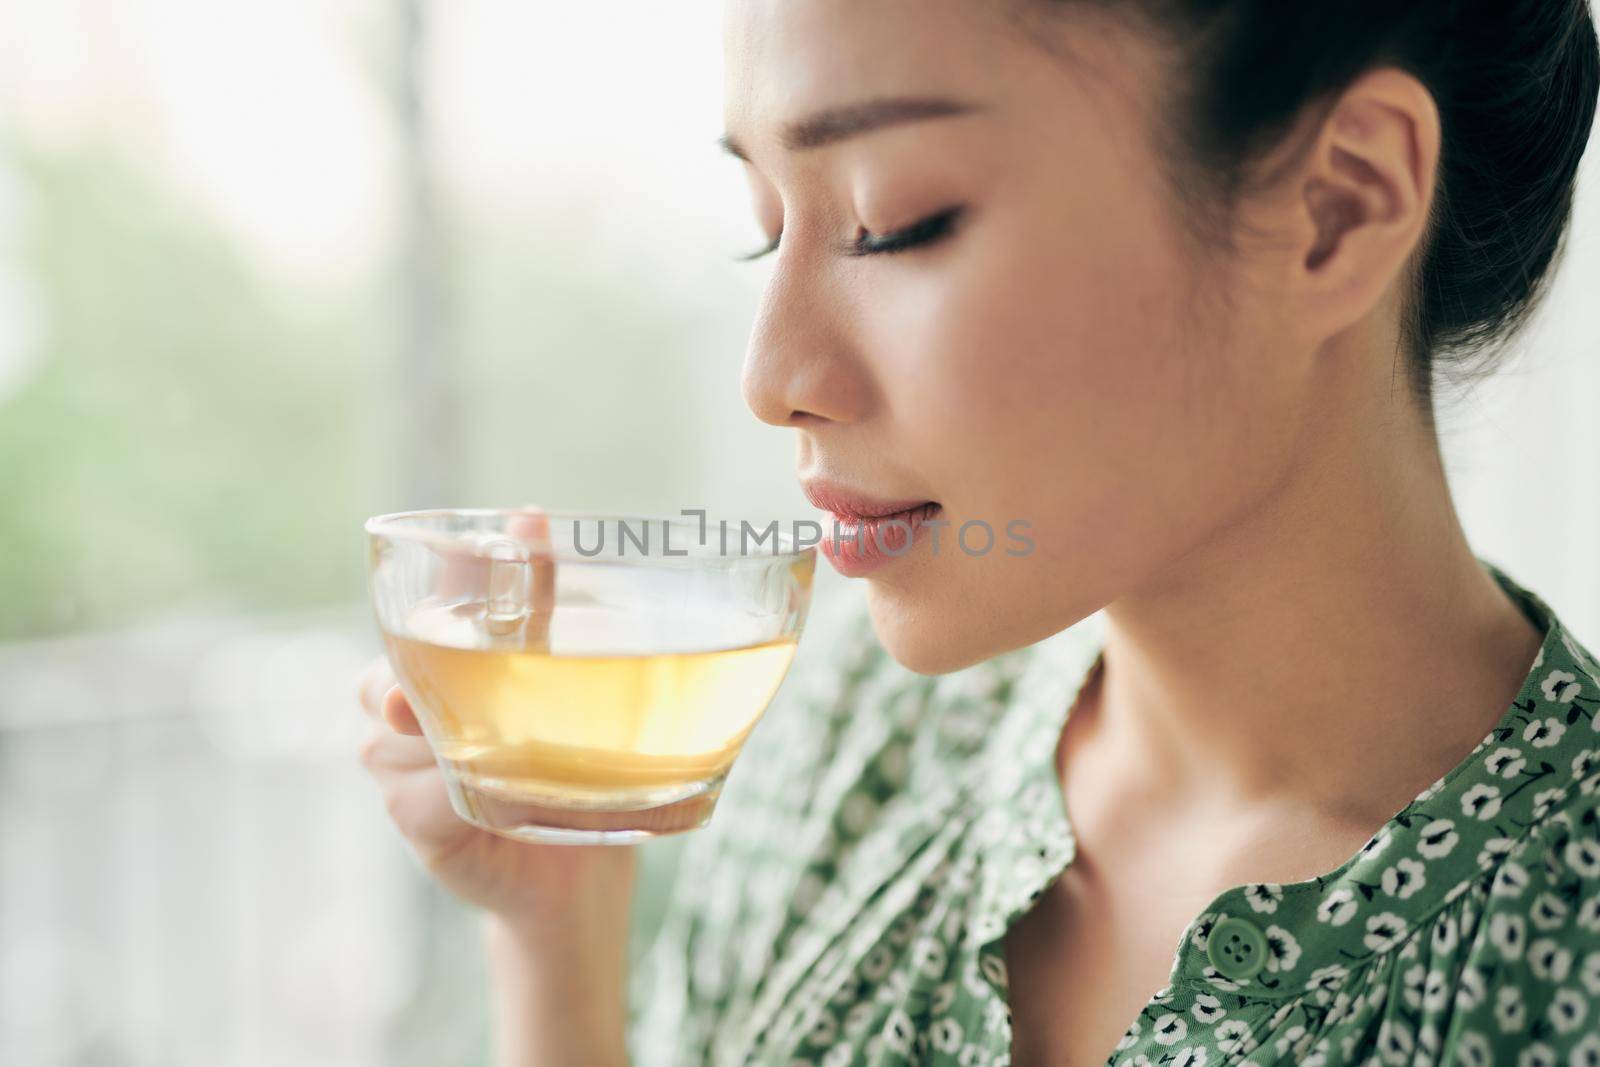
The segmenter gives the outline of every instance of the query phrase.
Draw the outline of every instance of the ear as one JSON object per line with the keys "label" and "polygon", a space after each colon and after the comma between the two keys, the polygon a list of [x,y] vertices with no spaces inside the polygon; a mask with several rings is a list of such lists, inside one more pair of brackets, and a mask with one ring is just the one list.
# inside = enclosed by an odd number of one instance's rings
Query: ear
{"label": "ear", "polygon": [[1379,68],[1360,76],[1328,108],[1311,145],[1280,188],[1286,195],[1278,200],[1287,228],[1285,269],[1295,321],[1320,335],[1309,340],[1320,342],[1362,319],[1377,306],[1400,278],[1408,277],[1407,268],[1427,229],[1441,144],[1440,118],[1432,95],[1414,76],[1393,68]]}

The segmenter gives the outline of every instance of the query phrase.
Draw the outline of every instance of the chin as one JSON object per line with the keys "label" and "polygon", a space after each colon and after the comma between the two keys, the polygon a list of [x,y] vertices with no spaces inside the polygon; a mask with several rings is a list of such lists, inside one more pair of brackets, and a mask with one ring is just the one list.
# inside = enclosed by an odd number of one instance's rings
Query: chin
{"label": "chin", "polygon": [[870,583],[869,608],[877,638],[889,655],[908,671],[927,676],[943,675],[969,667],[1003,651],[984,640],[985,635],[980,627],[974,627],[971,612],[904,603],[898,592]]}

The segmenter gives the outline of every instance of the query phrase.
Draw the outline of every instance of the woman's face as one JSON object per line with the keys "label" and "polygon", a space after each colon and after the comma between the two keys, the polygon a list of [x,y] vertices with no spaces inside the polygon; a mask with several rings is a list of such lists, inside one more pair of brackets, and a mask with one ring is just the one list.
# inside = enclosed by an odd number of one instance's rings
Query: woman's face
{"label": "woman's face", "polygon": [[[1164,62],[1132,28],[1078,14],[1058,25],[1069,59],[1027,39],[997,3],[948,0],[729,0],[725,126],[742,151],[765,237],[780,237],[744,367],[744,396],[760,419],[798,430],[798,476],[879,501],[936,502],[943,522],[866,573],[876,630],[889,652],[915,672],[944,673],[1047,636],[1135,588],[1268,494],[1290,463],[1310,388],[1307,359],[1291,358],[1287,329],[1261,287],[1233,285],[1238,259],[1201,267],[1151,136]],[[785,145],[786,128],[823,110],[897,97],[948,98],[971,109],[894,123],[809,147]],[[934,240],[895,252],[853,256],[841,251],[865,232],[869,241],[916,227]],[[950,226],[918,226],[955,209]]]}

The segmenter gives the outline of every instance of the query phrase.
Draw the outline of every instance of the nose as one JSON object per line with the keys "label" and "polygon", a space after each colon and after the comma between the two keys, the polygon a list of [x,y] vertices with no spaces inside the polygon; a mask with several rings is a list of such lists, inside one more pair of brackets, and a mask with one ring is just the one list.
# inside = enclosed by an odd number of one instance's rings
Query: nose
{"label": "nose", "polygon": [[747,405],[760,420],[773,425],[798,427],[822,421],[853,422],[867,417],[871,401],[871,380],[866,363],[852,342],[848,314],[855,303],[835,287],[839,282],[800,272],[798,261],[778,263],[763,295],[742,369],[742,392]]}

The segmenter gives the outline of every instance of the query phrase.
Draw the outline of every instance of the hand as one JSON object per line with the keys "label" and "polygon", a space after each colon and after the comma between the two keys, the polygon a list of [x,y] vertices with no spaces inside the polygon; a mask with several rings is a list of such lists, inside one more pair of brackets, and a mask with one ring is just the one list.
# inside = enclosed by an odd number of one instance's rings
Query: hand
{"label": "hand", "polygon": [[[426,870],[455,897],[488,910],[524,937],[570,938],[591,919],[605,926],[626,925],[636,866],[634,846],[543,844],[519,841],[477,828],[458,817],[449,802],[442,774],[412,707],[398,685],[385,655],[371,663],[359,685],[360,704],[372,719],[372,731],[361,745],[360,760],[380,786],[389,814]],[[534,563],[533,613],[527,631],[532,639],[547,633],[554,588],[554,562]],[[449,562],[444,587],[473,588],[473,569],[486,565],[480,557],[464,556]],[[514,536],[548,539],[548,518],[536,513],[514,518],[509,530]]]}

